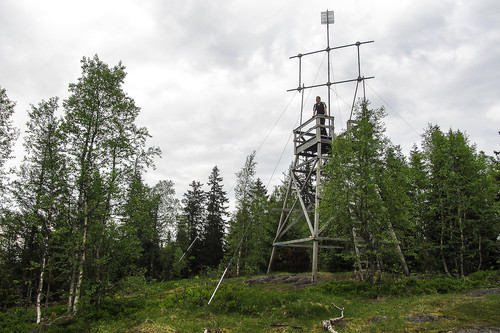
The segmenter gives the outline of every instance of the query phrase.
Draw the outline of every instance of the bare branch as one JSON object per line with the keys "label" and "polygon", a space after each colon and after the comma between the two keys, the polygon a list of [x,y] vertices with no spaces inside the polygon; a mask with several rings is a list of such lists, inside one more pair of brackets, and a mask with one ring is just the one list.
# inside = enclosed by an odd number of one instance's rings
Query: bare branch
{"label": "bare branch", "polygon": [[332,304],[337,310],[341,311],[341,316],[339,317],[323,321],[323,327],[326,331],[327,330],[332,333],[339,333],[333,329],[333,324],[343,319],[344,317],[344,308],[340,308],[333,303]]}

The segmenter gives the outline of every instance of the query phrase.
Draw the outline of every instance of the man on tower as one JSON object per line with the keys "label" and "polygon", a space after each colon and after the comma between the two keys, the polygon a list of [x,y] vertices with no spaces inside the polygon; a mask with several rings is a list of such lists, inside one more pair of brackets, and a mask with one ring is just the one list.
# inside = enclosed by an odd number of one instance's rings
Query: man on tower
{"label": "man on tower", "polygon": [[[321,101],[320,95],[316,97],[316,102],[313,107],[313,117],[317,115],[327,115],[327,107],[325,103]],[[327,132],[325,127],[321,127],[321,135],[323,136],[327,136]],[[320,121],[321,126],[325,126],[325,118],[321,118]]]}

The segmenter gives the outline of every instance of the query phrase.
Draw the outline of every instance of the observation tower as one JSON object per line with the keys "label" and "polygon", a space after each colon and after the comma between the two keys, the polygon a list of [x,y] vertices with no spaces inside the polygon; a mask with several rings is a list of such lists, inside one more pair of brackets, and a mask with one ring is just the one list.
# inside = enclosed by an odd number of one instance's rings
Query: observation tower
{"label": "observation tower", "polygon": [[[276,253],[279,247],[301,247],[312,248],[312,271],[311,282],[316,281],[318,276],[318,256],[320,248],[327,248],[342,249],[343,239],[322,236],[322,233],[329,224],[335,222],[321,217],[319,209],[321,198],[320,190],[323,177],[321,169],[328,160],[332,140],[335,140],[334,121],[331,110],[331,87],[337,84],[356,83],[353,101],[351,109],[351,117],[360,84],[363,90],[363,99],[365,99],[365,80],[373,78],[361,76],[360,55],[360,46],[374,41],[358,42],[342,46],[330,47],[329,26],[334,23],[334,11],[321,12],[321,23],[326,25],[327,40],[326,48],[311,52],[291,56],[290,59],[298,59],[298,87],[287,91],[297,91],[302,93],[300,125],[293,130],[294,160],[289,170],[288,177],[288,185],[274,241],[267,273],[271,272]],[[349,47],[357,47],[357,55],[358,77],[353,79],[331,82],[330,56],[333,51]],[[327,83],[306,86],[302,81],[302,61],[305,56],[326,52],[328,59]],[[304,90],[324,87],[328,90],[327,110],[330,115],[318,115],[302,123]],[[306,223],[310,234],[307,238],[293,239],[287,234],[298,223]]]}

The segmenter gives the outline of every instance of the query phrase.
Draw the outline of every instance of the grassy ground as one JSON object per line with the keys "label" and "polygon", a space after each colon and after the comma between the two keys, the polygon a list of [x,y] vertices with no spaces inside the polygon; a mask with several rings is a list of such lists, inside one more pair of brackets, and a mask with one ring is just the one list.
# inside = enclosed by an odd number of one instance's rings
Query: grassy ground
{"label": "grassy ground", "polygon": [[[321,321],[339,316],[340,312],[333,307],[332,303],[345,308],[345,318],[334,327],[339,332],[447,332],[478,325],[486,327],[500,327],[500,296],[498,289],[470,292],[481,287],[499,287],[498,279],[500,273],[496,272],[488,277],[475,280],[457,280],[445,279],[423,280],[415,279],[395,280],[375,286],[349,281],[349,275],[322,274],[329,281],[313,286],[300,286],[284,283],[268,283],[249,286],[244,278],[225,279],[209,307],[207,303],[216,285],[216,280],[193,279],[171,282],[146,284],[141,279],[127,281],[119,293],[97,306],[83,308],[76,318],[64,316],[64,305],[50,308],[50,324],[44,328],[48,332],[201,332],[207,327],[211,332],[323,332]],[[0,332],[37,332],[43,329],[33,324],[34,313],[32,309],[14,309],[9,312],[0,313]]]}

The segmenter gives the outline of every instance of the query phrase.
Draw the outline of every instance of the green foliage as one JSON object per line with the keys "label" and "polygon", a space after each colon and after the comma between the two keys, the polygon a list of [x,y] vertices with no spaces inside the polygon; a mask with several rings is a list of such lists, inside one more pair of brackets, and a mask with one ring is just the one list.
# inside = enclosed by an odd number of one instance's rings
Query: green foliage
{"label": "green foliage", "polygon": [[425,201],[426,211],[422,216],[421,224],[422,235],[426,240],[427,247],[422,249],[421,254],[427,253],[434,256],[442,265],[443,271],[449,275],[454,274],[462,277],[484,267],[493,267],[496,263],[491,259],[498,255],[498,248],[494,244],[500,231],[499,208],[495,207],[494,200],[497,192],[495,184],[490,176],[489,166],[484,155],[476,153],[474,145],[469,144],[467,136],[460,131],[450,130],[445,134],[436,126],[429,126],[423,137],[423,156],[426,163],[426,175],[429,180],[420,187]]}
{"label": "green foliage", "polygon": [[492,270],[490,271],[478,271],[471,274],[467,277],[469,280],[474,281],[478,281],[480,282],[482,287],[495,287],[500,285],[500,271],[496,271]]}
{"label": "green foliage", "polygon": [[96,306],[86,308],[85,314],[86,320],[97,321],[112,319],[114,320],[127,318],[128,319],[132,316],[139,310],[145,307],[146,303],[144,299],[140,298],[136,298],[130,299],[124,298],[119,302],[115,302],[111,300],[106,300],[102,302]]}
{"label": "green foliage", "polygon": [[247,156],[245,163],[241,170],[237,174],[237,184],[235,190],[235,195],[237,200],[236,209],[229,223],[228,246],[228,250],[226,254],[228,259],[235,254],[235,261],[236,275],[243,274],[251,275],[267,271],[266,270],[272,247],[272,243],[276,229],[276,224],[279,219],[279,213],[272,210],[281,206],[277,201],[277,195],[274,193],[269,195],[265,186],[259,178],[255,179],[255,151],[251,155]]}
{"label": "green foliage", "polygon": [[407,277],[397,278],[385,278],[374,284],[373,283],[353,281],[331,281],[320,285],[314,288],[333,295],[340,296],[353,296],[365,298],[375,298],[391,296],[406,296],[429,294],[441,294],[452,293],[480,288],[499,287],[500,283],[498,279],[500,275],[500,271],[492,272],[480,272],[465,279],[455,279],[448,277],[424,278]]}
{"label": "green foliage", "polygon": [[225,191],[223,191],[222,177],[220,175],[219,170],[216,165],[210,174],[208,183],[209,189],[206,194],[207,200],[207,210],[206,225],[203,234],[203,246],[204,250],[201,257],[202,265],[210,268],[214,268],[218,267],[224,255],[225,246],[224,242],[225,230],[227,227],[226,219],[228,215],[227,208],[228,199]]}
{"label": "green foliage", "polygon": [[33,322],[34,314],[32,310],[28,310],[22,307],[17,307],[4,312],[0,312],[0,331],[5,332],[29,332],[33,325],[32,322]]}
{"label": "green foliage", "polygon": [[[256,174],[255,151],[248,156],[242,169],[237,173],[236,208],[226,228],[227,200],[218,168],[214,167],[208,181],[209,190],[204,192],[200,182],[193,182],[185,198],[183,215],[171,181],[162,181],[152,188],[144,183],[142,174],[160,152],[158,148],[146,147],[149,131],[136,125],[140,109],[122,88],[126,75],[124,65],[108,66],[96,56],[82,59],[82,76],[69,86],[70,96],[63,103],[64,118],[57,118],[58,98],[52,98],[31,107],[24,145],[26,153],[16,181],[7,189],[5,182],[8,172],[3,169],[19,133],[10,120],[16,104],[8,99],[5,89],[0,89],[0,304],[5,311],[0,313],[0,330],[27,331],[33,320],[37,295],[49,304],[69,301],[68,306],[51,306],[45,322],[51,331],[127,331],[129,326],[140,332],[149,322],[149,313],[202,316],[197,322],[177,324],[178,330],[199,331],[204,323],[228,315],[234,327],[242,328],[235,318],[242,314],[253,319],[249,327],[260,332],[259,318],[268,315],[276,321],[300,318],[306,322],[329,316],[332,310],[328,305],[331,298],[342,296],[359,301],[414,295],[437,295],[500,285],[499,272],[481,270],[498,268],[500,255],[500,160],[478,152],[462,131],[443,131],[431,124],[423,136],[420,149],[414,146],[408,160],[399,147],[393,146],[385,135],[383,108],[371,110],[366,102],[358,105],[353,126],[333,140],[330,160],[323,170],[321,216],[332,221],[322,234],[346,239],[346,249],[322,251],[323,268],[337,271],[355,268],[372,282],[336,281],[303,290],[264,286],[250,288],[238,281],[222,285],[210,308],[205,307],[217,283],[206,278],[216,278],[235,253],[231,275],[256,274],[266,270],[272,243],[286,186],[279,186],[271,195]],[[281,269],[302,270],[310,255],[306,249],[280,251]],[[405,278],[409,271],[445,274],[432,279],[420,277]],[[306,224],[300,224],[288,235],[299,238],[308,232]],[[75,317],[63,315],[74,310],[80,295],[84,297],[80,314]],[[193,275],[202,276],[193,281],[154,283]],[[196,237],[200,239],[181,261],[181,256]],[[312,191],[312,183],[307,183],[305,191]],[[485,304],[485,314],[494,303]]]}
{"label": "green foliage", "polygon": [[[321,321],[336,316],[338,310],[331,306],[332,302],[346,309],[342,332],[350,332],[375,330],[392,332],[410,330],[414,324],[399,319],[412,314],[437,314],[455,319],[450,321],[442,320],[435,323],[436,330],[445,331],[455,330],[473,324],[492,324],[498,316],[496,311],[500,303],[500,298],[497,294],[482,298],[465,296],[462,291],[490,286],[499,287],[500,271],[477,272],[464,280],[441,277],[432,278],[416,277],[399,279],[395,276],[379,276],[377,284],[352,281],[353,274],[336,274],[331,281],[311,287],[297,288],[289,285],[277,284],[248,286],[242,279],[228,279],[224,281],[209,307],[207,303],[215,288],[217,281],[198,278],[161,283],[147,282],[142,274],[122,280],[118,292],[94,305],[84,304],[76,317],[66,316],[64,305],[49,306],[49,318],[44,329],[48,332],[88,332],[101,331],[108,332],[149,331],[169,332],[178,331],[198,332],[205,328],[245,332],[249,331],[272,332],[271,323],[284,323],[302,326],[304,331],[312,332],[321,331]],[[33,324],[33,311],[25,308],[19,308],[0,313],[0,329],[6,332],[37,331],[42,328]],[[385,316],[383,321],[374,323],[373,318]],[[428,327],[420,326],[414,329],[426,331]]]}
{"label": "green foliage", "polygon": [[167,307],[201,307],[207,304],[216,286],[212,283],[203,283],[203,284],[190,287],[184,287],[177,290],[171,295],[162,302],[162,306]]}
{"label": "green foliage", "polygon": [[[15,103],[9,99],[5,89],[0,87],[0,199],[4,199],[5,190],[4,185],[4,180],[7,173],[4,169],[6,163],[8,159],[12,158],[11,153],[12,154],[13,147],[19,135],[19,130],[13,126],[13,122],[11,118],[14,112]],[[4,203],[3,201],[0,205],[0,210]]]}
{"label": "green foliage", "polygon": [[255,298],[255,293],[244,285],[242,284],[231,284],[221,289],[213,303],[214,308],[223,312],[229,312],[240,313],[249,315],[253,315],[261,313],[267,310],[271,307],[281,304],[276,299],[276,295],[269,295],[265,299],[261,298]]}
{"label": "green foliage", "polygon": [[[377,285],[349,280],[354,274],[339,274],[331,277],[335,279],[312,287],[297,288],[287,285],[277,284],[249,286],[241,279],[228,279],[224,281],[209,307],[207,303],[215,288],[217,281],[198,278],[160,283],[147,281],[142,274],[122,280],[119,284],[121,290],[95,305],[84,304],[76,317],[64,315],[65,309],[60,305],[48,307],[50,315],[45,327],[46,332],[89,332],[100,331],[109,332],[146,331],[184,331],[197,332],[206,327],[237,332],[253,331],[272,332],[271,322],[302,326],[304,331],[312,332],[321,331],[321,321],[337,316],[338,310],[331,306],[332,302],[346,309],[342,330],[348,332],[378,330],[391,332],[409,330],[414,324],[399,319],[407,315],[424,313],[441,314],[458,320],[435,322],[436,329],[442,331],[454,330],[475,323],[492,323],[497,316],[495,311],[500,304],[500,297],[496,295],[481,298],[465,296],[459,292],[486,286],[499,286],[500,271],[475,273],[468,279],[462,280],[440,277],[433,278],[417,277],[399,279],[395,276],[380,276]],[[0,313],[0,329],[5,332],[36,331],[42,328],[33,324],[33,311],[21,307]],[[381,316],[387,318],[379,323],[373,323],[373,318]],[[427,327],[421,326],[420,330],[425,331]],[[488,318],[484,318],[483,314],[488,314]]]}
{"label": "green foliage", "polygon": [[385,113],[383,109],[369,110],[367,103],[358,105],[352,127],[332,140],[331,158],[324,167],[325,180],[322,187],[321,216],[333,220],[326,231],[331,236],[347,239],[345,250],[340,255],[360,272],[367,271],[367,276],[360,274],[361,278],[375,279],[379,272],[391,272],[408,275],[412,272],[442,272],[449,276],[463,277],[475,271],[486,268],[497,268],[499,251],[497,238],[500,233],[500,211],[498,207],[498,178],[493,177],[497,163],[493,163],[482,153],[477,153],[463,132],[450,130],[445,134],[436,126],[429,126],[422,139],[422,151],[414,145],[408,162],[398,146],[392,146],[384,134],[385,129],[381,121]]}
{"label": "green foliage", "polygon": [[[189,255],[184,259],[188,261],[188,267],[191,274],[197,274],[202,270],[203,236],[202,234],[205,228],[205,223],[207,214],[206,207],[206,194],[202,189],[202,183],[193,180],[189,185],[190,187],[184,195],[182,202],[184,205],[184,212],[189,243],[191,247],[189,250]],[[183,251],[188,251],[188,246],[185,250]]]}
{"label": "green foliage", "polygon": [[354,261],[359,272],[366,270],[368,279],[374,278],[376,270],[387,270],[397,263],[405,274],[410,274],[398,240],[411,233],[410,217],[407,212],[408,200],[407,196],[408,186],[406,161],[398,147],[393,147],[384,135],[385,129],[382,122],[385,112],[383,108],[373,110],[368,108],[368,103],[364,102],[356,108],[354,124],[349,130],[335,138],[332,143],[330,159],[324,167],[325,180],[322,188],[321,215],[336,222],[329,225],[329,232],[331,236],[341,237],[347,240],[346,258]]}
{"label": "green foliage", "polygon": [[[122,259],[126,256],[113,254],[113,250],[124,250],[133,255],[130,262],[135,263],[136,254],[144,250],[154,255],[154,240],[146,223],[152,224],[145,216],[150,216],[152,209],[149,205],[137,211],[133,216],[130,209],[124,217],[136,219],[134,229],[144,231],[144,237],[137,237],[142,248],[137,250],[137,244],[131,239],[134,235],[132,229],[124,230],[117,230],[113,217],[122,215],[127,186],[134,188],[134,183],[145,167],[152,165],[152,159],[159,154],[159,149],[146,147],[146,141],[150,136],[146,128],[138,127],[135,122],[140,110],[122,88],[126,75],[125,68],[121,63],[111,68],[96,56],[92,58],[82,58],[82,74],[78,81],[69,85],[70,96],[63,103],[65,113],[63,127],[68,149],[70,171],[74,189],[74,224],[72,228],[77,236],[73,250],[74,263],[71,268],[70,276],[77,277],[70,279],[69,292],[69,308],[75,311],[80,294],[92,295],[92,302],[99,303],[117,280],[123,277],[118,274],[130,271],[130,266]],[[128,204],[150,202],[146,192],[141,190],[139,182],[137,195],[128,196]],[[129,250],[119,244],[121,234],[128,246],[135,246],[135,250]],[[154,261],[151,257],[144,259],[150,267]],[[88,289],[87,293],[82,293],[82,286]],[[126,269],[115,269],[124,264]],[[121,259],[114,261],[114,256]]]}

